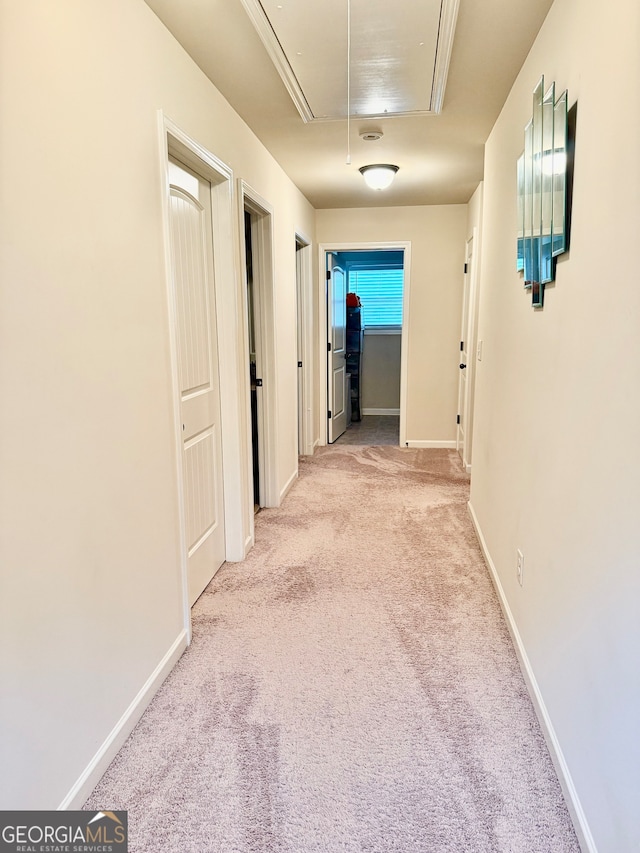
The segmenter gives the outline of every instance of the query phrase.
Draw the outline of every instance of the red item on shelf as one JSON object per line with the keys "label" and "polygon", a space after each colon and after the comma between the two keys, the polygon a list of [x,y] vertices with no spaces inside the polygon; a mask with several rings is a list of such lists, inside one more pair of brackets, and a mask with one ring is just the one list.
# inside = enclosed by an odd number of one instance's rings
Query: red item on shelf
{"label": "red item on shelf", "polygon": [[350,292],[351,293],[347,293],[346,299],[346,303],[347,307],[360,307],[361,303],[360,299],[358,295]]}

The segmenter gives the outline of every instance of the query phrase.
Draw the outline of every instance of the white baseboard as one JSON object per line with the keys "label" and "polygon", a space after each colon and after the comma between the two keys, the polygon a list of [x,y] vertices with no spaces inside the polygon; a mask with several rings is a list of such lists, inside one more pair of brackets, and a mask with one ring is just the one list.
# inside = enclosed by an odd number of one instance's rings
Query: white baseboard
{"label": "white baseboard", "polygon": [[58,810],[80,810],[83,805],[132,731],[156,693],[187,647],[187,631],[183,630],[172,645],[107,737],[74,785],[58,807]]}
{"label": "white baseboard", "polygon": [[298,477],[298,473],[297,469],[295,469],[285,485],[280,492],[279,501],[280,505],[284,499],[291,488],[293,484]]}
{"label": "white baseboard", "polygon": [[481,550],[495,589],[511,636],[525,681],[554,765],[580,845],[584,853],[597,853],[597,849],[568,767],[527,654],[505,594],[496,568],[489,551],[472,504],[468,502],[468,509],[480,546]]}
{"label": "white baseboard", "polygon": [[406,440],[405,445],[410,448],[417,448],[436,449],[440,448],[449,449],[456,449],[456,440]]}
{"label": "white baseboard", "polygon": [[244,549],[244,558],[248,555],[249,551],[253,548],[254,542],[254,538],[252,534],[250,534],[245,538]]}
{"label": "white baseboard", "polygon": [[362,415],[372,415],[395,416],[400,416],[400,408],[362,408]]}

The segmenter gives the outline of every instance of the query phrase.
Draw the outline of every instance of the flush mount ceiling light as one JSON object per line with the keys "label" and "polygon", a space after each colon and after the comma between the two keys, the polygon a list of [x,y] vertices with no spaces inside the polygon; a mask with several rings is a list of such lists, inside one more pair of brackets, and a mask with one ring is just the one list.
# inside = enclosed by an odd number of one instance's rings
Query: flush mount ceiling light
{"label": "flush mount ceiling light", "polygon": [[373,165],[362,166],[359,170],[363,176],[365,181],[370,188],[377,190],[382,190],[388,188],[391,184],[400,167],[390,164],[371,164]]}

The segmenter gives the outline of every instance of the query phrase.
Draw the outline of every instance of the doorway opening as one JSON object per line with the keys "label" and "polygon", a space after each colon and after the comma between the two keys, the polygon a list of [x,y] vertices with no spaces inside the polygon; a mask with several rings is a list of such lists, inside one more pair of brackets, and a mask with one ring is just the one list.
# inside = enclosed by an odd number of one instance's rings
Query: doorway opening
{"label": "doorway opening", "polygon": [[261,505],[260,478],[260,457],[259,446],[260,438],[258,416],[257,381],[262,381],[258,376],[256,358],[256,339],[255,318],[256,306],[254,297],[255,293],[253,275],[253,259],[251,229],[251,213],[245,209],[244,214],[244,224],[247,302],[249,355],[251,426],[251,436],[254,512],[259,510]]}
{"label": "doorway opening", "polygon": [[277,453],[275,353],[275,325],[272,232],[272,208],[244,182],[240,182],[240,196],[242,223],[245,294],[250,395],[250,463],[254,511],[264,507],[274,507],[279,505]]}
{"label": "doorway opening", "polygon": [[312,408],[313,402],[313,357],[312,340],[313,330],[311,321],[312,303],[312,252],[311,241],[299,234],[295,234],[296,267],[296,321],[297,343],[297,373],[298,455],[312,455],[314,451]]}
{"label": "doorway opening", "polygon": [[327,442],[404,444],[406,403],[406,340],[410,275],[410,243],[378,244],[323,246],[323,267],[326,271],[327,423]]}

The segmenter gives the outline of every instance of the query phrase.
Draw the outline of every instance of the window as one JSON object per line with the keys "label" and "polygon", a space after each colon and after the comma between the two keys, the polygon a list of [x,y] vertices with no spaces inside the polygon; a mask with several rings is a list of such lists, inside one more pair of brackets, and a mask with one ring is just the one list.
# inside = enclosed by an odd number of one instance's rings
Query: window
{"label": "window", "polygon": [[350,268],[348,274],[348,290],[359,295],[362,305],[363,324],[366,328],[375,327],[402,327],[403,279],[403,268],[367,269],[358,269]]}

